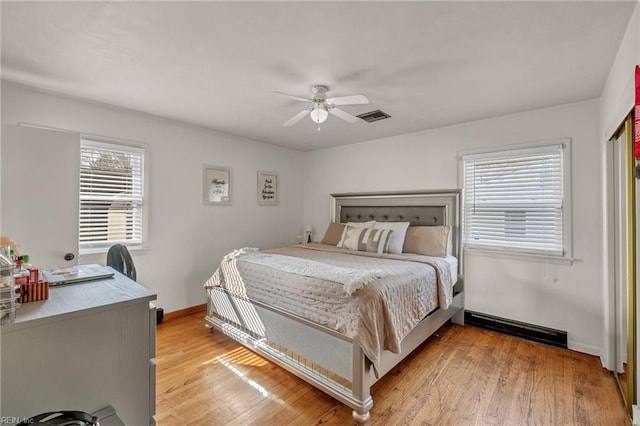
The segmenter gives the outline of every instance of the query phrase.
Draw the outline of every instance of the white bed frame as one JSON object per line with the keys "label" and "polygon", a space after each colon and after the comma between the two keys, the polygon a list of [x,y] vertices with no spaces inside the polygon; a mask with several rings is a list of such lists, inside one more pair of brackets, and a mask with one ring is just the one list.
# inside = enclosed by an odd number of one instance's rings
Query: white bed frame
{"label": "white bed frame", "polygon": [[454,289],[453,305],[446,310],[437,309],[427,316],[403,339],[401,352],[397,354],[387,351],[382,352],[378,378],[374,374],[371,363],[366,357],[360,345],[352,339],[325,327],[265,304],[236,297],[219,288],[209,290],[207,317],[205,325],[210,332],[215,328],[252,350],[282,367],[353,409],[353,417],[360,425],[368,421],[373,403],[369,388],[450,319],[456,324],[464,324],[464,296],[460,239],[460,190],[437,191],[381,193],[332,194],[332,221],[365,221],[369,220],[386,221],[409,221],[414,225],[451,225],[453,238],[452,254],[459,259],[458,280]]}

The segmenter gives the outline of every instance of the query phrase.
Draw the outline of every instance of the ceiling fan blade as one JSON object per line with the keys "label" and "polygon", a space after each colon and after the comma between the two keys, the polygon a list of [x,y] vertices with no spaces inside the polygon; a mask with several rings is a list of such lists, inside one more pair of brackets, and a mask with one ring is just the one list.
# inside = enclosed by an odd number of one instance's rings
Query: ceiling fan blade
{"label": "ceiling fan blade", "polygon": [[289,120],[283,124],[283,126],[288,127],[294,125],[309,113],[309,109],[304,109]]}
{"label": "ceiling fan blade", "polygon": [[327,103],[335,105],[347,105],[364,104],[368,104],[369,102],[368,98],[364,95],[358,94],[359,95],[339,96],[341,97],[328,98],[326,101]]}
{"label": "ceiling fan blade", "polygon": [[271,91],[274,93],[280,94],[299,101],[309,102],[310,100],[311,99],[299,97],[294,95],[291,95],[283,92],[275,91]]}
{"label": "ceiling fan blade", "polygon": [[355,123],[359,118],[342,110],[337,108],[330,108],[328,112],[350,123]]}

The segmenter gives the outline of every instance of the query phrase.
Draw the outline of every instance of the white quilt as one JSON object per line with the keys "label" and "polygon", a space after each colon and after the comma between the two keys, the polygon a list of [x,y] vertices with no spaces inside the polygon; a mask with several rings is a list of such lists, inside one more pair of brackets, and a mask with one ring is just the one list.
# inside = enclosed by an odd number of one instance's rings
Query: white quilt
{"label": "white quilt", "polygon": [[[222,287],[230,293],[269,305],[335,330],[357,341],[376,369],[383,349],[399,354],[402,339],[428,314],[438,307],[446,310],[452,302],[453,284],[448,263],[443,259],[417,255],[397,254],[379,254],[353,251],[320,244],[307,244],[281,248],[258,253],[247,250],[225,257],[214,274],[205,284],[206,288]],[[350,294],[344,289],[344,283],[317,276],[301,274],[274,263],[289,257],[285,263],[294,264],[293,269],[299,269],[300,265],[329,265],[328,269],[338,270],[358,270],[365,273],[362,286]],[[367,270],[381,276],[369,281],[366,274]]]}

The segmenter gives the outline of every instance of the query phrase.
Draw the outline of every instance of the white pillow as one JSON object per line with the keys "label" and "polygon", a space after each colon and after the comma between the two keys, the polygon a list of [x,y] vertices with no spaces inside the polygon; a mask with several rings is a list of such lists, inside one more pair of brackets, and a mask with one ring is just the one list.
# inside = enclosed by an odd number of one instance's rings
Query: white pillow
{"label": "white pillow", "polygon": [[342,233],[340,240],[336,246],[340,248],[343,248],[346,234],[347,226],[355,227],[368,228],[373,228],[376,222],[374,221],[368,221],[366,222],[347,222],[345,227]]}
{"label": "white pillow", "polygon": [[373,227],[375,229],[392,230],[393,232],[390,239],[388,250],[389,253],[393,253],[397,254],[402,253],[406,233],[409,226],[411,222],[376,222]]}

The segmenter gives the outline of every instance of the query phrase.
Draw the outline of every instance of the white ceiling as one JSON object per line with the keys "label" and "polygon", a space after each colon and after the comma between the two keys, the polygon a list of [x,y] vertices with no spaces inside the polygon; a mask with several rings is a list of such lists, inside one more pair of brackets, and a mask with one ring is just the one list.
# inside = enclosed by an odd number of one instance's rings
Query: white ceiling
{"label": "white ceiling", "polygon": [[[1,2],[3,79],[187,122],[265,142],[305,151],[386,137],[485,118],[599,97],[636,1],[460,2],[117,2]],[[306,97],[315,83],[330,86],[329,97],[362,93],[370,99],[370,105],[344,106],[344,110],[355,115],[380,108],[393,118],[373,123],[361,121],[351,125],[331,115],[320,131],[307,117],[288,129],[281,125],[306,105],[271,92],[275,90]]]}

